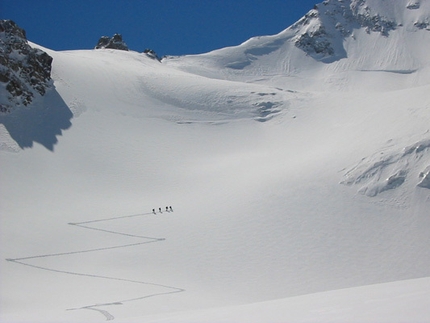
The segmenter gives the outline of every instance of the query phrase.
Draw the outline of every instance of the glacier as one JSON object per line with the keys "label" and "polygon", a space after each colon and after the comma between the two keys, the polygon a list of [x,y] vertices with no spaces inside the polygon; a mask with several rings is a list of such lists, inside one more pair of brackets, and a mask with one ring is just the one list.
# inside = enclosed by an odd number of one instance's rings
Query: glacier
{"label": "glacier", "polygon": [[[428,175],[430,164],[430,29],[430,1],[328,0],[318,4],[296,23],[276,35],[255,37],[239,45],[202,54],[154,59],[143,53],[110,49],[54,51],[30,42],[31,46],[53,57],[52,75],[53,87],[33,104],[3,116],[0,131],[1,276],[2,280],[0,322],[96,322],[110,320],[118,322],[380,322],[429,321],[430,239],[430,193]],[[172,205],[173,211],[153,214],[152,210]]]}

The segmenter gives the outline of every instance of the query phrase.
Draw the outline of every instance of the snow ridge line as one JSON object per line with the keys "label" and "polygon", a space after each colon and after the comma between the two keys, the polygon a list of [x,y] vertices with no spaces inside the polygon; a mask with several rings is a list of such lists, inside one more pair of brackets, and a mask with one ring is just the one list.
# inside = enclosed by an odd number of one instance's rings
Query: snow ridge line
{"label": "snow ridge line", "polygon": [[99,309],[100,306],[121,305],[126,302],[137,301],[152,297],[184,292],[186,290],[177,287],[142,281],[118,277],[114,277],[63,270],[40,266],[25,262],[32,259],[63,256],[116,249],[131,247],[146,244],[158,242],[166,240],[165,238],[159,238],[137,235],[93,227],[85,225],[86,224],[109,221],[140,216],[144,216],[153,215],[153,213],[143,213],[102,219],[100,219],[67,224],[90,230],[94,230],[112,234],[125,236],[133,238],[145,239],[149,241],[135,243],[115,246],[81,250],[68,252],[46,254],[17,258],[8,258],[7,261],[42,270],[70,275],[125,282],[160,287],[170,289],[170,291],[149,294],[138,297],[106,303],[96,304],[75,308],[66,309],[67,311],[72,310],[79,310],[84,309],[97,311],[98,312],[105,316],[106,320],[114,320],[115,317],[106,310]]}

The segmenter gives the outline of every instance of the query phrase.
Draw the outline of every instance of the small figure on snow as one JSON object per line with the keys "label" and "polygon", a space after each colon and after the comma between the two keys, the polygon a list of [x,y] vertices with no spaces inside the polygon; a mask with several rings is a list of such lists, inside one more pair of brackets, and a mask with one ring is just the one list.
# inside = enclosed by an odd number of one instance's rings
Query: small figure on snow
{"label": "small figure on snow", "polygon": [[152,209],[152,213],[155,214],[156,214],[156,213],[155,209]]}
{"label": "small figure on snow", "polygon": [[159,212],[162,213],[162,210],[160,206],[159,208]]}
{"label": "small figure on snow", "polygon": [[171,212],[173,212],[172,206],[169,207]]}
{"label": "small figure on snow", "polygon": [[167,205],[166,208],[166,212],[169,212],[169,209]]}

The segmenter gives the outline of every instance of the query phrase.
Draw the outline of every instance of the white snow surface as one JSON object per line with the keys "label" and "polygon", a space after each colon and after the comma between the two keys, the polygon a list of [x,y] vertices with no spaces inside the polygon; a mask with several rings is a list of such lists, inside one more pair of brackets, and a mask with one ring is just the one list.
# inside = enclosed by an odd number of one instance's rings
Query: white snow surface
{"label": "white snow surface", "polygon": [[32,107],[20,110],[8,123],[0,124],[1,290],[0,322],[236,322],[430,322],[430,75],[430,31],[413,23],[430,21],[430,1],[344,1],[321,3],[332,11],[342,5],[366,8],[399,24],[387,36],[350,25],[352,33],[341,39],[329,32],[335,43],[343,45],[346,55],[327,58],[309,55],[294,45],[294,38],[325,19],[301,21],[277,35],[257,37],[242,44],[201,55],[164,58],[161,63],[141,53],[110,50],[45,51],[54,58],[52,75],[55,87]]}

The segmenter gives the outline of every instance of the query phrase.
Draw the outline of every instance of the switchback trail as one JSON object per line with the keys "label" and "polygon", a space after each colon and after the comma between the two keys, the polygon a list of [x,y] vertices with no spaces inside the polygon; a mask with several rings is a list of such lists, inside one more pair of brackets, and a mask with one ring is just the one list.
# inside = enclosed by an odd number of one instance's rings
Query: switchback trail
{"label": "switchback trail", "polygon": [[166,290],[155,293],[147,293],[137,297],[118,300],[106,303],[97,303],[75,308],[70,308],[66,310],[84,310],[82,309],[97,311],[106,317],[106,320],[114,320],[114,316],[106,310],[100,308],[116,305],[121,305],[127,302],[137,301],[152,297],[184,292],[185,290],[181,288],[146,281],[129,279],[122,277],[116,277],[106,276],[96,273],[86,273],[74,271],[63,270],[32,264],[31,260],[42,258],[57,257],[63,257],[73,255],[117,249],[126,248],[164,241],[167,239],[131,234],[129,233],[103,229],[96,226],[97,223],[122,220],[126,218],[155,216],[152,212],[146,213],[106,218],[67,224],[89,230],[93,230],[107,233],[115,235],[125,236],[140,241],[132,243],[113,246],[104,247],[74,251],[58,253],[43,254],[32,256],[17,258],[12,258],[6,259],[7,261],[26,266],[42,270],[70,275],[87,277],[106,280],[124,282],[142,285],[158,287]]}

